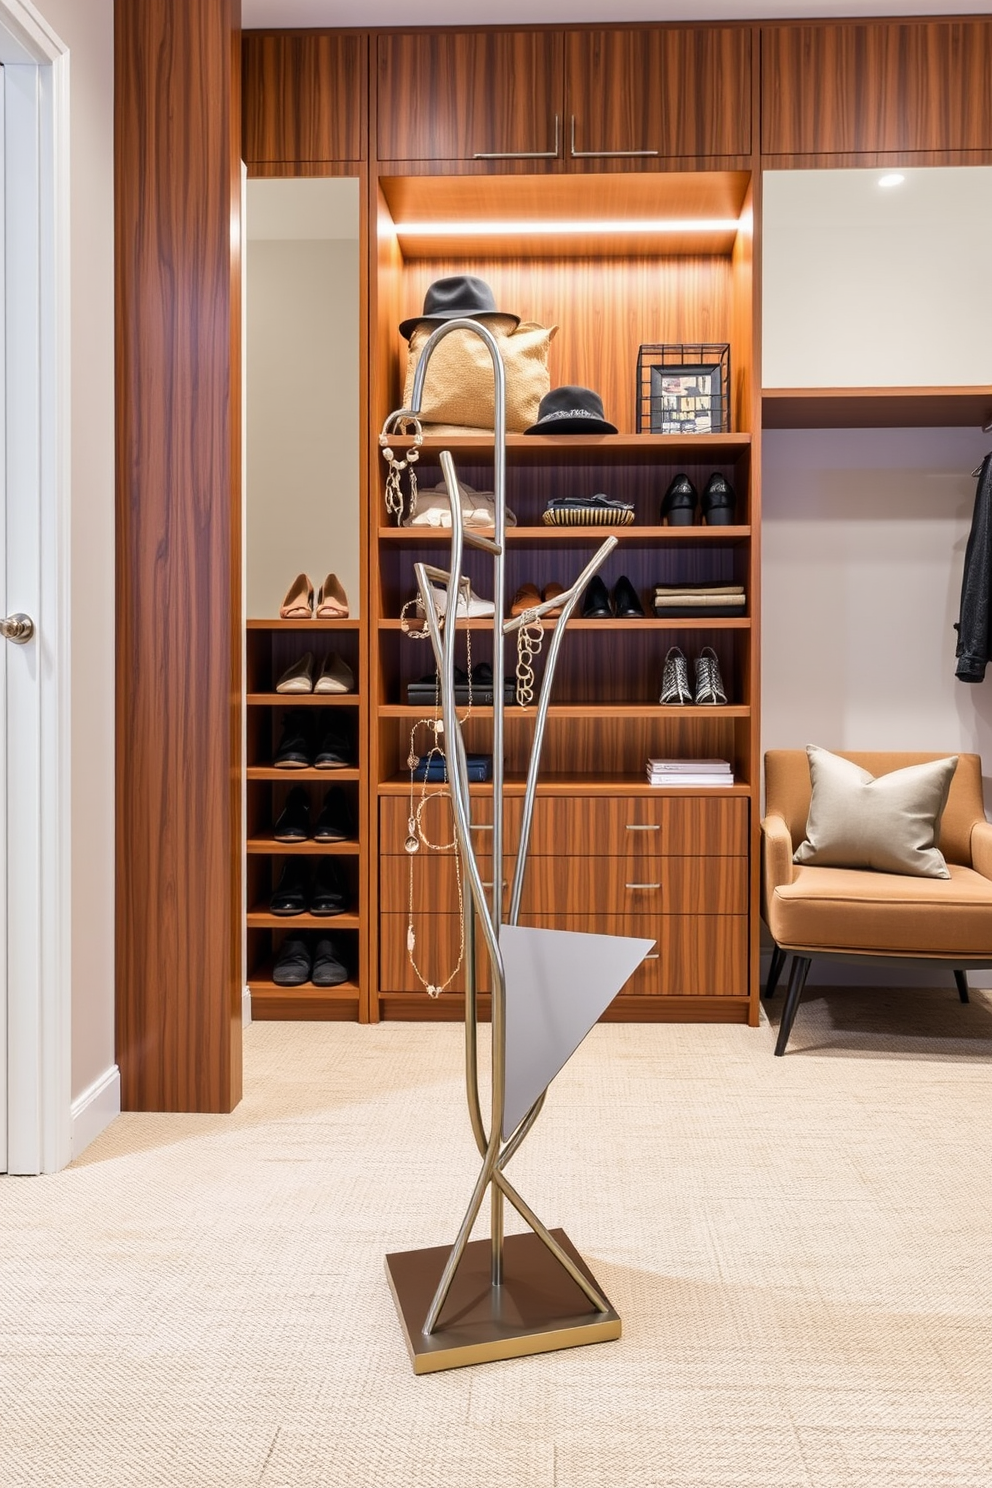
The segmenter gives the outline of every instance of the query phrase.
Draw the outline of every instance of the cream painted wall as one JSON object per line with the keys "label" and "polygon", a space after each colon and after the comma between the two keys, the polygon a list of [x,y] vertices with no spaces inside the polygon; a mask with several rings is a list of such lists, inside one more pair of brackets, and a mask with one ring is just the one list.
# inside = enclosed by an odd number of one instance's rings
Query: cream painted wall
{"label": "cream painted wall", "polygon": [[71,464],[72,912],[72,1010],[71,1089],[74,1101],[111,1070],[115,1060],[114,997],[114,629],[114,479],[113,0],[38,0],[40,11],[70,49],[70,128]]}
{"label": "cream painted wall", "polygon": [[908,385],[971,385],[992,383],[992,274],[989,270],[989,245],[992,240],[992,167],[905,169],[903,183],[889,190],[878,187],[883,170],[824,170],[768,172],[763,177],[763,385],[769,387]]}
{"label": "cream painted wall", "polygon": [[[334,571],[345,586],[353,616],[359,609],[359,374],[357,190],[350,239],[257,239],[253,234],[253,193],[260,182],[248,183],[247,322],[247,478],[246,482],[247,612],[252,617],[275,616],[292,578],[304,569],[318,587],[327,572]],[[304,188],[325,183],[291,183]]]}

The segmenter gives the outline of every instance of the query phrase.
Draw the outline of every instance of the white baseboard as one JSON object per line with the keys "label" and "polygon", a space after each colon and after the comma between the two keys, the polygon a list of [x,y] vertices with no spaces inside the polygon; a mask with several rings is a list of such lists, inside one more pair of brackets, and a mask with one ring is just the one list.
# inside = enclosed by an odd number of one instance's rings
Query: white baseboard
{"label": "white baseboard", "polygon": [[71,1158],[75,1159],[93,1142],[121,1112],[121,1092],[120,1073],[117,1066],[113,1065],[73,1102],[70,1109],[71,1144]]}
{"label": "white baseboard", "polygon": [[243,990],[242,1001],[242,1025],[243,1029],[249,1026],[252,1022],[251,1007],[251,994],[249,986],[245,986]]}
{"label": "white baseboard", "polygon": [[[908,960],[904,963],[889,963],[876,966],[842,961],[821,959],[814,956],[806,986],[859,987],[955,987],[951,965],[930,966],[926,962]],[[970,986],[978,989],[992,988],[992,970],[975,970],[967,973]],[[761,956],[761,986],[765,986],[772,952],[763,950]],[[778,991],[783,994],[788,984],[787,968],[780,979]]]}

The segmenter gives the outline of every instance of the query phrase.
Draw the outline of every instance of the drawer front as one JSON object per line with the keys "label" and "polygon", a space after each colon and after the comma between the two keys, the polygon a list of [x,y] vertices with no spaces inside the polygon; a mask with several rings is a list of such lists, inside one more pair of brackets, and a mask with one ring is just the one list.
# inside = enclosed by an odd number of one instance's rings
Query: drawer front
{"label": "drawer front", "polygon": [[[604,915],[590,916],[562,916],[550,927],[538,916],[522,916],[522,923],[551,928],[655,939],[654,951],[622,988],[623,995],[662,996],[748,996],[748,959],[747,920],[746,916]],[[426,976],[444,979],[457,962],[459,943],[458,915],[451,914],[425,915],[415,918],[417,962]],[[410,965],[406,950],[407,915],[393,913],[380,916],[380,985],[383,991],[423,991]],[[479,990],[488,991],[491,981],[487,955],[480,939],[477,945],[477,975]],[[464,993],[464,977],[460,971],[448,990]]]}
{"label": "drawer front", "polygon": [[[677,914],[737,915],[748,912],[747,859],[730,857],[663,857],[635,855],[620,857],[533,857],[528,864],[522,907],[524,913],[551,915],[610,913],[654,915]],[[413,899],[415,912],[458,913],[458,896],[454,854],[436,854],[422,850],[413,858]],[[380,861],[380,902],[383,912],[405,912],[409,903],[410,861],[406,854],[385,856]],[[492,883],[492,859],[479,858],[479,868],[487,888]],[[508,891],[512,875],[512,859],[507,860],[503,884]]]}
{"label": "drawer front", "polygon": [[[419,967],[426,977],[444,981],[459,960],[459,916],[455,914],[423,914],[415,917],[414,924],[416,939],[414,953]],[[429,998],[411,966],[407,950],[408,919],[405,912],[380,914],[380,987],[383,992],[422,992],[426,1003]],[[480,991],[489,992],[491,980],[488,956],[481,938],[477,938],[477,985]],[[465,993],[464,971],[459,971],[446,990],[453,993]]]}
{"label": "drawer front", "polygon": [[[405,854],[404,844],[409,832],[410,799],[403,797],[383,797],[380,801],[380,854]],[[431,793],[421,814],[422,828],[433,843],[448,843],[454,841],[454,824],[449,798],[446,793]],[[490,853],[492,839],[493,803],[491,795],[473,795],[471,799],[471,819],[473,823],[473,842],[478,853]],[[506,802],[504,817],[505,847],[512,850],[516,844],[522,802],[517,797]],[[416,785],[414,799],[414,811],[420,804],[420,786]]]}
{"label": "drawer front", "polygon": [[[656,943],[649,957],[622,988],[623,995],[716,997],[748,995],[748,917],[727,915],[669,915],[661,916],[601,914],[557,917],[552,928],[607,934],[654,938]],[[521,923],[538,924],[537,916],[522,915]]]}
{"label": "drawer front", "polygon": [[[537,796],[529,846],[529,855],[622,856],[630,852],[668,856],[746,856],[748,852],[748,800],[742,797],[720,798],[696,796],[664,797]],[[381,853],[401,853],[408,830],[409,802],[405,797],[384,797],[380,802]],[[432,841],[452,841],[453,825],[447,795],[430,799],[421,818]],[[472,820],[481,826],[474,836],[477,851],[486,851],[486,843],[491,840],[492,796],[472,796]],[[523,801],[513,796],[506,803],[504,826],[507,850],[514,850],[518,837]]]}
{"label": "drawer front", "polygon": [[575,855],[624,855],[633,848],[640,853],[668,856],[739,856],[748,854],[748,801],[743,797],[623,797],[537,797],[529,850],[535,856],[569,853]]}

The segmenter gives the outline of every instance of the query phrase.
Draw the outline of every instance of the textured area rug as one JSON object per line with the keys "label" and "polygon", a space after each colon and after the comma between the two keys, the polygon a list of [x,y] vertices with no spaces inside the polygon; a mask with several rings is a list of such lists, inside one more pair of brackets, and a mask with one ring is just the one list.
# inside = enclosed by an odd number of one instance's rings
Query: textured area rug
{"label": "textured area rug", "polygon": [[246,1097],[233,1117],[123,1115],[68,1171],[43,1179],[0,1179],[0,1484],[16,1488],[608,1488],[988,1488],[992,1480],[992,1091],[992,998],[977,992],[966,1008],[944,990],[812,992],[800,1010],[788,1056],[773,1059],[775,1026],[598,1026],[554,1085],[541,1119],[510,1172],[545,1221],[565,1228],[623,1316],[621,1341],[416,1379],[412,1374],[384,1274],[385,1252],[452,1241],[479,1167],[464,1108],[460,1027],[257,1024],[245,1032]]}

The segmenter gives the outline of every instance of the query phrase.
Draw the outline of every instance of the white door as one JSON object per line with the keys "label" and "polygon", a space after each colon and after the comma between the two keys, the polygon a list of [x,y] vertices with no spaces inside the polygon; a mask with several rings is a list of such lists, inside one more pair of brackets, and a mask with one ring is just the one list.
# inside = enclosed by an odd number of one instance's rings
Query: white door
{"label": "white door", "polygon": [[[0,1174],[8,1171],[8,1084],[7,937],[6,850],[0,852]],[[4,316],[5,280],[4,181],[4,68],[0,65],[0,348],[5,347]],[[5,357],[0,356],[0,513],[6,513],[6,416]],[[6,781],[6,644],[0,647],[0,785]],[[6,520],[0,526],[0,614],[6,615]],[[0,845],[5,845],[7,838],[6,813],[6,791],[4,787],[0,792]]]}

